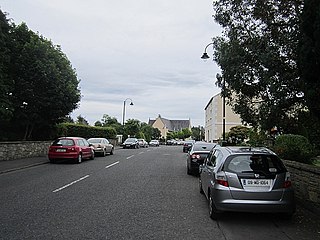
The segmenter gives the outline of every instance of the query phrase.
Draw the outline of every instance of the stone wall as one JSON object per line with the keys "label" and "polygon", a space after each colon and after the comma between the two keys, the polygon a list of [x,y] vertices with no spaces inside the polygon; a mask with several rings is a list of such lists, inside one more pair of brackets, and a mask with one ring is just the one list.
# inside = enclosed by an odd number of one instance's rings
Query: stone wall
{"label": "stone wall", "polygon": [[17,159],[29,157],[47,156],[48,149],[52,141],[18,141],[16,142],[0,142],[0,161],[12,160]]}
{"label": "stone wall", "polygon": [[291,175],[292,180],[295,191],[296,199],[307,208],[311,210],[320,214],[320,168],[316,166],[313,166],[293,161],[285,160],[285,164]]}

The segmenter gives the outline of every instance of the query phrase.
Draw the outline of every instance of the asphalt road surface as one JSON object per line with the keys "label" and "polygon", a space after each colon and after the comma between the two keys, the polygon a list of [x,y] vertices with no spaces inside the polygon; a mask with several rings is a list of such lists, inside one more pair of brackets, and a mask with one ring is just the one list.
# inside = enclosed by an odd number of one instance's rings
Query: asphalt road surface
{"label": "asphalt road surface", "polygon": [[180,146],[162,146],[136,149],[117,149],[114,154],[85,161],[80,164],[65,162],[54,164],[46,164],[3,174],[0,175],[0,239],[179,239],[257,240],[320,239],[320,225],[311,214],[300,208],[291,220],[283,220],[276,214],[266,214],[226,213],[217,221],[210,220],[208,213],[208,203],[204,196],[199,193],[198,178],[186,174],[186,155]]}

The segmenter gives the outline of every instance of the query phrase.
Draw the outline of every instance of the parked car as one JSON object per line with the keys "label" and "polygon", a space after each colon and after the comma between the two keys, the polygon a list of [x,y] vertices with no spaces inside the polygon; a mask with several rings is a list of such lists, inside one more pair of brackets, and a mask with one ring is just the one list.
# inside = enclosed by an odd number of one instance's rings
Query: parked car
{"label": "parked car", "polygon": [[214,147],[205,160],[204,164],[200,166],[200,171],[199,182],[200,192],[204,194],[209,201],[209,214],[212,219],[216,219],[222,211],[246,212],[268,212],[281,213],[287,217],[291,217],[295,210],[294,191],[291,184],[290,174],[287,170],[284,164],[277,155],[270,150],[266,148],[236,147]]}
{"label": "parked car", "polygon": [[73,160],[77,163],[81,163],[83,159],[94,159],[94,150],[92,146],[86,139],[79,137],[64,137],[56,139],[49,148],[48,155],[49,161],[53,163],[58,160],[65,159],[69,159]]}
{"label": "parked car", "polygon": [[111,155],[115,154],[114,153],[114,146],[105,138],[89,138],[88,141],[94,147],[94,151],[95,155],[99,155],[106,156],[107,152],[108,153]]}
{"label": "parked car", "polygon": [[184,140],[183,147],[183,152],[188,152],[192,147],[192,146],[195,142],[195,140],[186,140],[185,142]]}
{"label": "parked car", "polygon": [[138,139],[139,146],[144,148],[148,148],[148,146],[149,146],[147,141],[144,139]]}
{"label": "parked car", "polygon": [[150,146],[154,146],[159,147],[160,144],[158,140],[151,140],[149,143]]}
{"label": "parked car", "polygon": [[125,148],[139,148],[139,146],[138,139],[136,138],[127,138],[122,145],[124,149]]}
{"label": "parked car", "polygon": [[188,153],[187,158],[187,174],[199,174],[199,166],[204,163],[204,159],[207,157],[213,147],[214,148],[217,144],[215,143],[210,143],[199,141],[194,143],[191,149]]}

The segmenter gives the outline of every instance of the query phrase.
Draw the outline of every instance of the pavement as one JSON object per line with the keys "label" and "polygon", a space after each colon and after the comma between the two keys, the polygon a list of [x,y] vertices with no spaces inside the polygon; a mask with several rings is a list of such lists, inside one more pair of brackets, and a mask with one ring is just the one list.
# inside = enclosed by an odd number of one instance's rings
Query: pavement
{"label": "pavement", "polygon": [[44,164],[48,164],[49,162],[47,156],[44,156],[40,157],[34,157],[24,158],[12,160],[0,161],[0,174],[1,174],[18,170]]}

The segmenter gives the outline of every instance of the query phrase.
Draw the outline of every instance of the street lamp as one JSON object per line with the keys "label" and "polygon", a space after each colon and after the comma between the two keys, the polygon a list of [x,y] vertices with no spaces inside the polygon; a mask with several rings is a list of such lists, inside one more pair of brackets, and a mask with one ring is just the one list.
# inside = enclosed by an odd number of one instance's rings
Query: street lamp
{"label": "street lamp", "polygon": [[[225,142],[225,138],[226,132],[225,134],[225,129],[226,121],[225,123],[226,118],[225,103],[225,97],[223,94],[223,142]],[[202,59],[206,60],[210,58],[210,57],[207,53],[207,48],[211,45],[213,45],[213,42],[212,42],[208,44],[207,44],[204,50],[204,52],[202,56],[201,55],[201,59]],[[225,88],[225,80],[223,77],[223,84],[222,89],[224,92]]]}
{"label": "street lamp", "polygon": [[124,125],[125,117],[125,111],[126,101],[128,100],[132,101],[130,103],[130,105],[134,105],[132,99],[130,98],[128,98],[124,100],[123,107],[123,114],[122,125]]}

